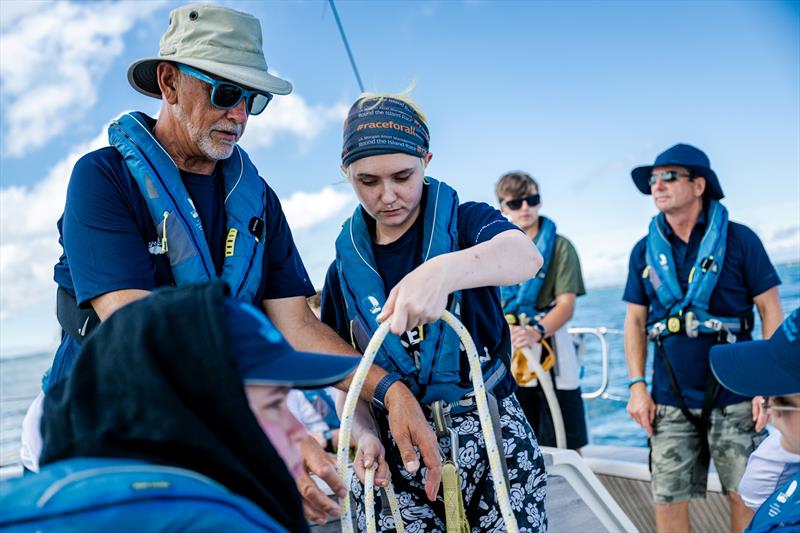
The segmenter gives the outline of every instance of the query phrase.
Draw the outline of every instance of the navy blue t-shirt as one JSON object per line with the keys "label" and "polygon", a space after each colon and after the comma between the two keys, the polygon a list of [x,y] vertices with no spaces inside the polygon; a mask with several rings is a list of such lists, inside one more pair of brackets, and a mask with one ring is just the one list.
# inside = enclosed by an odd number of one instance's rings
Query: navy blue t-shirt
{"label": "navy blue t-shirt", "polygon": [[[499,289],[495,287],[481,287],[462,291],[461,320],[472,336],[480,356],[490,355],[492,359],[499,357],[509,367],[511,349],[509,329],[502,312]],[[421,264],[421,249],[423,237],[423,216],[419,215],[415,223],[403,236],[391,243],[383,245],[373,243],[373,252],[378,269],[388,293],[403,277]],[[509,222],[494,208],[485,203],[467,202],[459,205],[457,226],[460,250],[488,241],[498,233],[520,229]],[[335,261],[328,270],[322,295],[321,310],[321,320],[337,332],[346,342],[351,342],[350,325],[340,287],[338,272]],[[493,390],[496,397],[503,398],[515,391],[516,383],[511,372],[507,372],[504,379]],[[471,387],[466,356],[462,353],[462,385]],[[365,218],[372,227],[374,237],[374,221],[365,213]],[[402,336],[408,345],[410,331]]]}
{"label": "navy blue t-shirt", "polygon": [[[92,299],[108,292],[126,289],[151,290],[174,283],[167,255],[159,252],[157,233],[145,200],[119,152],[114,147],[106,147],[85,155],[75,165],[68,187],[65,209],[58,226],[63,252],[54,270],[54,278],[57,284],[75,296],[81,307],[89,307]],[[278,198],[271,187],[267,186],[266,233],[262,281],[253,303],[259,307],[261,300],[312,295],[314,290],[295,245]],[[217,274],[222,271],[226,231],[226,217],[224,207],[224,194],[221,176],[208,176],[182,172],[181,177],[200,217]],[[63,339],[54,363],[52,382],[65,375],[71,365],[70,353],[76,350],[78,344]]]}
{"label": "navy blue t-shirt", "polygon": [[[710,297],[708,311],[713,315],[725,317],[743,316],[753,312],[753,298],[781,283],[778,275],[757,235],[746,226],[729,221],[726,243],[726,254],[718,282]],[[670,362],[688,408],[702,408],[706,381],[710,372],[709,353],[716,339],[712,336],[702,336],[694,339],[681,335],[671,335],[664,338],[663,345],[670,358]],[[646,264],[646,236],[635,245],[630,257],[628,277],[623,298],[627,302],[648,306],[648,324],[666,317],[666,311],[659,301],[651,284],[642,277]],[[688,286],[688,276],[696,260],[700,243],[706,230],[706,215],[703,211],[694,227],[688,243],[684,242],[667,226],[666,236],[671,243],[678,279],[684,294]],[[655,352],[652,396],[656,403],[674,406],[678,405],[670,386],[660,354]],[[722,387],[716,406],[723,406],[748,400]],[[738,335],[738,340],[750,340],[750,335]]]}

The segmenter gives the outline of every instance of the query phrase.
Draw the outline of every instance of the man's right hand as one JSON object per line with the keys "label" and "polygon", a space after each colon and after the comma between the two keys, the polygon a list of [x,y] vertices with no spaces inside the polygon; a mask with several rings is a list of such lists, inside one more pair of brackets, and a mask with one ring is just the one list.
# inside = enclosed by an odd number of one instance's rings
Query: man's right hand
{"label": "man's right hand", "polygon": [[645,383],[640,382],[633,385],[630,390],[630,397],[627,407],[627,411],[631,418],[639,424],[647,433],[650,438],[653,433],[653,429],[652,425],[655,417],[656,409],[656,405],[647,390]]}
{"label": "man's right hand", "polygon": [[388,411],[389,428],[397,445],[406,470],[413,474],[417,472],[420,466],[419,460],[415,448],[419,451],[423,461],[428,470],[425,490],[429,501],[435,501],[441,481],[442,471],[442,462],[437,440],[434,430],[428,423],[415,396],[411,392],[402,382],[395,382],[388,390],[384,401]]}
{"label": "man's right hand", "polygon": [[310,433],[303,440],[296,443],[303,458],[303,466],[295,473],[295,482],[303,500],[304,513],[307,519],[323,524],[328,520],[328,516],[339,516],[341,510],[338,504],[324,493],[308,473],[314,473],[327,484],[337,496],[344,497],[347,491],[343,481],[338,476],[334,460],[324,450]]}

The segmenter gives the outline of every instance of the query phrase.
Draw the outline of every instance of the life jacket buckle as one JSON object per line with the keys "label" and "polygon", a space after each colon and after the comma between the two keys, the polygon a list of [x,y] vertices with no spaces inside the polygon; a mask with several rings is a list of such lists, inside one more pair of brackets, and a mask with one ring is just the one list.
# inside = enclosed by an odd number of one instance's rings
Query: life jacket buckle
{"label": "life jacket buckle", "polygon": [[696,314],[690,311],[685,313],[683,320],[684,322],[684,328],[686,336],[692,338],[697,338],[699,333],[700,322],[697,318]]}
{"label": "life jacket buckle", "polygon": [[669,332],[674,334],[681,332],[681,319],[676,316],[672,316],[667,319],[666,327]]}

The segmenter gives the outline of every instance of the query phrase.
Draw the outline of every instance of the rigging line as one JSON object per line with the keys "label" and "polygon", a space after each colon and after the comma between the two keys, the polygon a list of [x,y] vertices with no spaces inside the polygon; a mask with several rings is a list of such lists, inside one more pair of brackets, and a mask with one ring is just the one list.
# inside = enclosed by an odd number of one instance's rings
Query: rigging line
{"label": "rigging line", "polygon": [[328,0],[330,6],[332,10],[338,29],[347,53],[350,62],[358,84],[361,92],[365,92],[363,84],[354,58],[352,53],[345,33],[333,0]]}

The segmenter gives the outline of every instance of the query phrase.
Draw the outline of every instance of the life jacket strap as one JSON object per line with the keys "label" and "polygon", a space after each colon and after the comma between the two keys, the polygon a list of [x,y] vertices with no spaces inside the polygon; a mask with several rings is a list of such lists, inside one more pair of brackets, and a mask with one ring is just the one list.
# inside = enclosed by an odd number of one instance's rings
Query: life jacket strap
{"label": "life jacket strap", "polygon": [[736,343],[738,334],[749,334],[753,329],[754,321],[752,313],[738,317],[719,317],[708,315],[701,317],[693,311],[679,312],[669,316],[652,324],[647,330],[648,337],[654,341],[671,335],[682,334],[694,339],[701,334],[716,334],[721,341],[727,343]]}
{"label": "life jacket strap", "polygon": [[[447,402],[442,402],[442,406],[446,412],[453,416],[474,410],[477,406],[474,391],[471,391],[458,400]],[[485,387],[488,394],[493,397],[492,392],[495,387],[502,381],[508,371],[507,367],[498,359],[494,366],[489,370],[488,375],[484,375]]]}
{"label": "life jacket strap", "polygon": [[699,460],[707,469],[710,462],[710,446],[707,433],[710,429],[710,415],[721,390],[721,386],[712,372],[708,372],[704,393],[702,410],[699,417],[691,412],[686,404],[679,385],[666,352],[663,347],[661,339],[657,338],[654,342],[657,350],[661,356],[662,362],[667,374],[669,384],[680,410],[684,416],[697,430],[700,435],[701,446]]}

